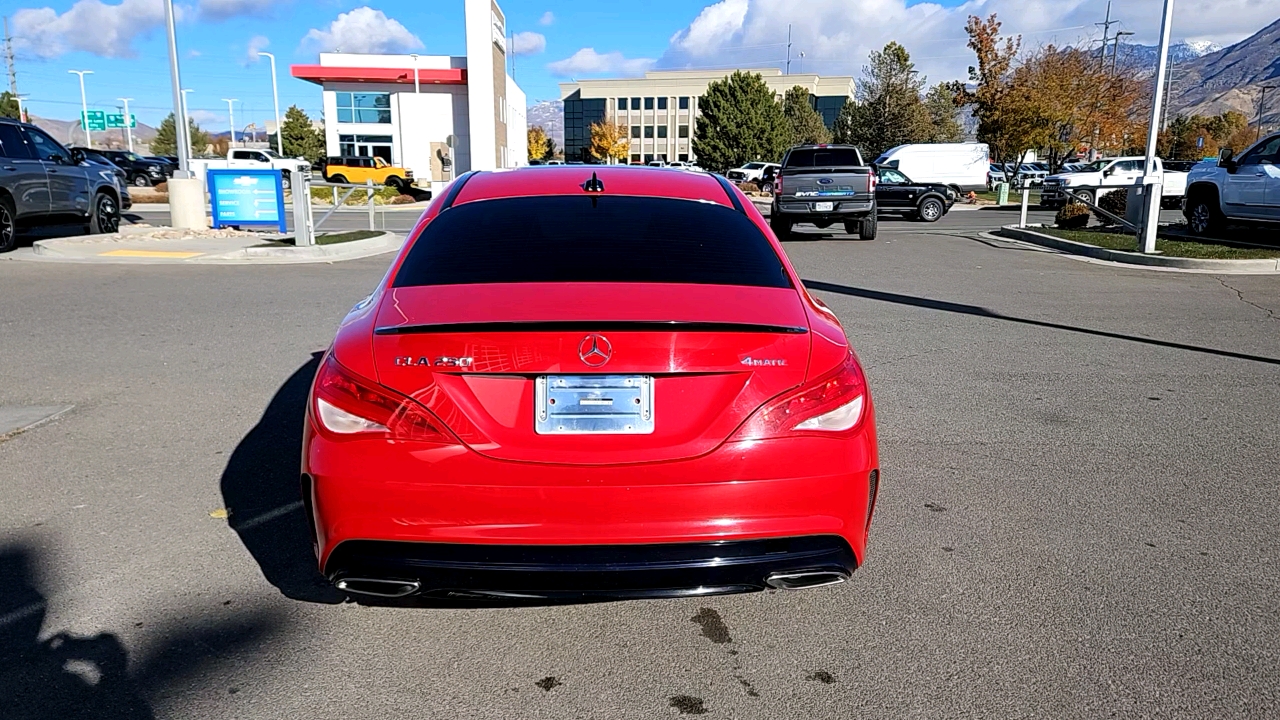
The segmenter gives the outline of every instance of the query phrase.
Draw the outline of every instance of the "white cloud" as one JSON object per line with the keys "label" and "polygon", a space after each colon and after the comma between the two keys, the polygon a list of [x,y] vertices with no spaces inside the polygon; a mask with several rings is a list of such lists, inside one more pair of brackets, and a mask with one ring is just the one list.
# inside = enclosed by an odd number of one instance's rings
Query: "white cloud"
{"label": "white cloud", "polygon": [[19,9],[11,16],[16,48],[20,52],[45,59],[56,58],[73,51],[83,51],[110,58],[131,58],[136,56],[133,42],[164,24],[164,0],[124,0],[118,4],[106,4],[98,0],[80,0],[62,14],[49,7]]}
{"label": "white cloud", "polygon": [[223,20],[238,16],[267,14],[274,4],[271,0],[199,0],[198,9],[200,18],[215,21]]}
{"label": "white cloud", "polygon": [[546,47],[546,40],[545,36],[539,33],[526,31],[517,33],[512,36],[511,43],[511,52],[517,56],[527,56],[542,53]]}
{"label": "white cloud", "polygon": [[[209,129],[213,126],[220,125],[226,125],[227,121],[227,114],[201,109],[188,109],[188,117],[204,129]],[[218,130],[217,126],[211,129]]]}
{"label": "white cloud", "polygon": [[364,6],[339,15],[326,29],[311,29],[303,39],[303,47],[315,51],[323,52],[338,51],[352,53],[401,53],[424,48],[422,41],[399,22],[386,16],[382,11]]}
{"label": "white cloud", "polygon": [[247,65],[257,63],[260,59],[257,52],[264,51],[270,46],[270,42],[268,38],[262,35],[256,35],[249,39],[247,44],[245,60],[244,64]]}
{"label": "white cloud", "polygon": [[592,48],[582,48],[570,57],[562,60],[549,63],[547,67],[555,75],[567,77],[602,74],[629,76],[641,75],[647,70],[653,67],[656,61],[650,58],[627,58],[620,52],[598,53]]}
{"label": "white cloud", "polygon": [[553,12],[547,10],[541,17],[538,21],[540,25],[544,26],[548,26],[554,23],[555,19]]}
{"label": "white cloud", "polygon": [[[968,16],[997,14],[1005,34],[1022,34],[1024,49],[1051,43],[1062,45],[1084,43],[1101,35],[1094,23],[1103,20],[1107,0],[972,0],[951,9],[928,1],[907,6],[906,0],[843,0],[839,2],[799,2],[795,0],[722,0],[705,7],[688,26],[674,34],[658,66],[669,68],[781,67],[785,63],[788,24],[792,26],[791,71],[859,76],[869,53],[895,40],[907,47],[918,67],[932,82],[966,78],[968,65],[975,61],[963,29]],[[1173,39],[1206,40],[1228,45],[1256,32],[1276,19],[1277,12],[1274,0],[1181,0],[1175,8]],[[1126,41],[1151,45],[1157,43],[1163,0],[1128,0],[1113,7],[1112,18],[1120,21],[1119,29],[1137,33]]]}

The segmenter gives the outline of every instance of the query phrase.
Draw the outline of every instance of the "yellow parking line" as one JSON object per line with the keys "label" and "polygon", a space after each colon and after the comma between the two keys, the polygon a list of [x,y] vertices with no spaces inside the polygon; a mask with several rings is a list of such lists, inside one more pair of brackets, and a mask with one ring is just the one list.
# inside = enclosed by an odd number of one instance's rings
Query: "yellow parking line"
{"label": "yellow parking line", "polygon": [[116,257],[161,258],[184,259],[199,256],[205,254],[200,252],[174,251],[129,250],[128,250],[121,249],[102,253],[98,256]]}

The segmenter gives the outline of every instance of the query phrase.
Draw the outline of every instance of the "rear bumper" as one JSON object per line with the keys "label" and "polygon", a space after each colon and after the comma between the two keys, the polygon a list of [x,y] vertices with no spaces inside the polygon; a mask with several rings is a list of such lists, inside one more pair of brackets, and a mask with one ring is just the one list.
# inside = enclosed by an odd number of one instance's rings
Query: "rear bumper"
{"label": "rear bumper", "polygon": [[[832,201],[781,200],[773,203],[770,213],[800,222],[825,221],[836,221],[867,216],[876,211],[876,203],[872,200]],[[832,202],[833,208],[829,211],[816,211],[816,202]]]}
{"label": "rear bumper", "polygon": [[837,535],[691,543],[623,545],[490,545],[367,541],[353,540],[338,545],[325,567],[329,578],[342,588],[357,595],[388,597],[415,596],[445,598],[474,597],[551,600],[559,599],[673,597],[696,596],[758,591],[771,587],[799,587],[844,581],[857,567],[857,560],[848,543]]}
{"label": "rear bumper", "polygon": [[427,446],[371,440],[333,441],[314,433],[309,418],[304,439],[304,498],[313,520],[320,567],[328,576],[350,571],[349,563],[339,563],[341,546],[352,541],[490,546],[661,545],[838,535],[853,554],[855,566],[862,558],[876,490],[869,474],[878,467],[873,410],[869,407],[857,433],[845,438],[805,437],[725,444],[704,456],[675,461],[606,466],[545,464],[494,460],[461,446]]}

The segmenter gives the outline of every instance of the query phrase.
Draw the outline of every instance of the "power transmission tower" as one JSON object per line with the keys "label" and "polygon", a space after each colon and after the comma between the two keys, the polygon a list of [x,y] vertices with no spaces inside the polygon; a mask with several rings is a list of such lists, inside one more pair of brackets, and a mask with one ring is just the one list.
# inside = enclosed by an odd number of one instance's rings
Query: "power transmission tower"
{"label": "power transmission tower", "polygon": [[1104,22],[1094,24],[1104,27],[1104,34],[1100,54],[1100,69],[1106,70],[1106,51],[1108,43],[1109,29],[1110,25],[1118,23],[1120,21],[1114,21],[1110,19],[1111,2],[1108,0],[1106,15]]}
{"label": "power transmission tower", "polygon": [[6,61],[10,91],[14,96],[18,95],[17,80],[14,55],[12,41],[9,31],[8,24],[8,16],[3,18],[4,40],[4,52]]}

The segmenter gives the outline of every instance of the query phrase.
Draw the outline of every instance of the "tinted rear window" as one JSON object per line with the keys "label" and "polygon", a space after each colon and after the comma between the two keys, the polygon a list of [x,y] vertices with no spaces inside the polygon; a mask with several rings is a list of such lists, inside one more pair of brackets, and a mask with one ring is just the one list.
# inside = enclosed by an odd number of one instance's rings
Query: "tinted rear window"
{"label": "tinted rear window", "polygon": [[852,148],[818,148],[816,149],[796,149],[791,151],[785,162],[785,167],[827,167],[858,166],[862,165],[862,161],[857,150]]}
{"label": "tinted rear window", "polygon": [[410,250],[395,279],[394,287],[483,283],[598,282],[683,283],[791,288],[791,283],[769,241],[743,213],[723,206],[687,200],[633,197],[593,197],[583,195],[515,198],[471,202],[452,207],[430,222]]}

